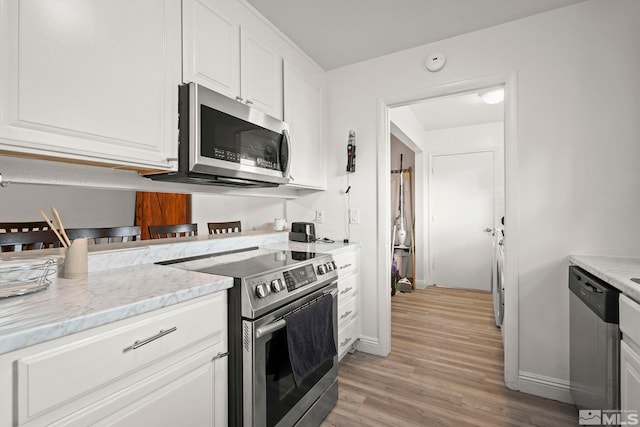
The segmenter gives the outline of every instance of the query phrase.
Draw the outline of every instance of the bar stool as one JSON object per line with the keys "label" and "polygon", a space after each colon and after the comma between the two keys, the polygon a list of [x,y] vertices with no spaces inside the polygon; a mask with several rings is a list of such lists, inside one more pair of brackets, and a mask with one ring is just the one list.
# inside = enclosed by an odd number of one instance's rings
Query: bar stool
{"label": "bar stool", "polygon": [[226,234],[230,233],[241,232],[241,221],[232,221],[228,222],[207,222],[209,234]]}
{"label": "bar stool", "polygon": [[163,225],[149,225],[148,228],[151,239],[156,239],[176,237],[180,237],[197,236],[197,223],[191,224]]}

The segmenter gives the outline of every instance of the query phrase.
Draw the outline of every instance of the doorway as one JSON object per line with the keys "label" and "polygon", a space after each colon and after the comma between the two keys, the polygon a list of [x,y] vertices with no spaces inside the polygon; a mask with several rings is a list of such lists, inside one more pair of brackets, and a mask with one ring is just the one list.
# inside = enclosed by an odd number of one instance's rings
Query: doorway
{"label": "doorway", "polygon": [[[388,224],[391,220],[389,212],[390,186],[388,182],[390,149],[389,132],[399,125],[393,115],[402,108],[428,100],[442,99],[475,92],[475,96],[489,88],[500,86],[505,90],[503,134],[504,193],[502,214],[507,218],[517,218],[517,125],[516,96],[516,76],[513,74],[487,77],[444,85],[380,99],[378,104],[379,118],[379,130],[378,148],[380,155],[378,163],[378,193],[382,196],[378,200],[379,215],[378,228],[380,239],[378,255],[379,277],[389,277],[391,270],[388,260],[391,237]],[[505,355],[505,382],[509,388],[518,390],[518,298],[517,275],[517,223],[509,224],[507,219],[508,231],[505,235],[504,242],[511,250],[504,260],[505,292],[505,310],[503,331]],[[391,350],[390,327],[390,295],[386,292],[387,288],[381,284],[378,295],[380,319],[379,325],[381,354],[387,354]],[[422,159],[416,158],[416,193],[421,181],[423,186],[429,182],[430,164],[434,156],[473,151],[451,146],[448,154],[446,149],[427,149],[421,146],[424,155]],[[417,201],[416,212],[416,245],[420,245],[421,235],[426,255],[429,251],[428,226],[429,200],[426,196],[423,201]],[[492,234],[498,223],[500,211],[496,210],[493,215]],[[428,282],[432,282],[428,268],[422,273]],[[418,232],[420,217],[423,221],[423,232]],[[422,172],[418,173],[420,167]]]}

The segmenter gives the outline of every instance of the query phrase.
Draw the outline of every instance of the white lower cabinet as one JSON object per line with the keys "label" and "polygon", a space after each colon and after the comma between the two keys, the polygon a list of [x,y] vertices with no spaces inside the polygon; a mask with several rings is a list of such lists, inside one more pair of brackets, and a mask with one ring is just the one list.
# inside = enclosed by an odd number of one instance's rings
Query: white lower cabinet
{"label": "white lower cabinet", "polygon": [[621,343],[620,362],[620,395],[621,409],[626,410],[638,410],[640,407],[640,352],[629,345],[623,340]]}
{"label": "white lower cabinet", "polygon": [[348,352],[356,349],[360,333],[360,320],[359,313],[360,309],[359,286],[359,249],[355,246],[349,250],[333,256],[338,272],[338,356],[340,361]]}
{"label": "white lower cabinet", "polygon": [[631,410],[636,411],[640,409],[640,304],[622,294],[619,301],[620,313],[620,329],[622,333],[622,339],[620,349],[620,401],[622,410]]}
{"label": "white lower cabinet", "polygon": [[58,426],[135,426],[146,425],[161,426],[190,425],[225,426],[227,422],[227,361],[226,292],[221,292],[190,301],[0,356],[0,396],[0,409],[9,409],[7,413],[0,415],[0,425],[33,426],[53,425]]}

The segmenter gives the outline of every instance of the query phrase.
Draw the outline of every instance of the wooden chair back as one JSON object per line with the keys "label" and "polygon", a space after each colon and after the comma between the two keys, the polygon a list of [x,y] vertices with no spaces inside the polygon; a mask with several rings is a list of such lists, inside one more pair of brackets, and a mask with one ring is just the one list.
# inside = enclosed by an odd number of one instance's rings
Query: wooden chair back
{"label": "wooden chair back", "polygon": [[78,238],[85,237],[93,240],[95,244],[108,243],[116,243],[140,240],[141,232],[141,228],[138,226],[123,226],[119,227],[91,228],[81,228],[65,229],[70,240],[74,240]]}
{"label": "wooden chair back", "polygon": [[163,225],[149,225],[148,228],[151,239],[156,239],[176,237],[180,237],[197,236],[197,223],[191,224]]}
{"label": "wooden chair back", "polygon": [[232,221],[228,222],[207,222],[209,234],[224,234],[228,233],[241,232],[241,221]]}
{"label": "wooden chair back", "polygon": [[43,221],[34,221],[30,222],[0,222],[0,233],[12,233],[17,232],[38,231],[49,230],[50,228],[47,222]]}
{"label": "wooden chair back", "polygon": [[51,230],[45,230],[41,231],[24,231],[18,232],[0,233],[0,252],[18,252],[26,250],[35,250],[60,247],[61,243],[55,233]]}

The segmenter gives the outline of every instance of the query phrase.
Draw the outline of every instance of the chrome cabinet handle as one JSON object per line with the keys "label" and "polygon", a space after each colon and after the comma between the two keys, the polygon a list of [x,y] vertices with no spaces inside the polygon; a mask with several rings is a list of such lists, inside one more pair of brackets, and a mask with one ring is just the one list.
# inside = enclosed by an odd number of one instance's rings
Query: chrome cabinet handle
{"label": "chrome cabinet handle", "polygon": [[340,296],[341,295],[345,294],[349,292],[354,288],[351,287],[349,287],[344,290],[340,292]]}
{"label": "chrome cabinet handle", "polygon": [[340,343],[340,347],[344,347],[346,345],[350,342],[352,338],[350,337],[344,340],[344,341]]}
{"label": "chrome cabinet handle", "polygon": [[352,312],[351,310],[349,311],[348,311],[342,315],[340,316],[340,320],[341,320],[349,316]]}
{"label": "chrome cabinet handle", "polygon": [[158,339],[171,333],[176,331],[178,327],[173,327],[166,330],[161,330],[156,334],[150,337],[143,340],[137,340],[130,346],[125,348],[122,352],[125,352],[136,349]]}
{"label": "chrome cabinet handle", "polygon": [[236,96],[235,99],[240,102],[242,102],[245,100],[240,96]]}
{"label": "chrome cabinet handle", "polygon": [[492,233],[493,231],[493,229],[492,228],[488,228],[488,227],[483,230],[483,231],[488,233]]}
{"label": "chrome cabinet handle", "polygon": [[253,104],[253,101],[252,101],[248,99],[244,102],[249,105]]}
{"label": "chrome cabinet handle", "polygon": [[221,352],[220,352],[215,356],[213,357],[212,361],[215,360],[225,357],[229,355],[229,353],[228,351],[223,353]]}
{"label": "chrome cabinet handle", "polygon": [[342,269],[350,267],[352,264],[348,263],[350,264],[346,264],[344,265],[339,267],[339,269]]}
{"label": "chrome cabinet handle", "polygon": [[265,335],[269,334],[275,331],[284,328],[286,325],[286,321],[283,319],[281,319],[277,321],[256,329],[255,334],[256,339],[260,338]]}

